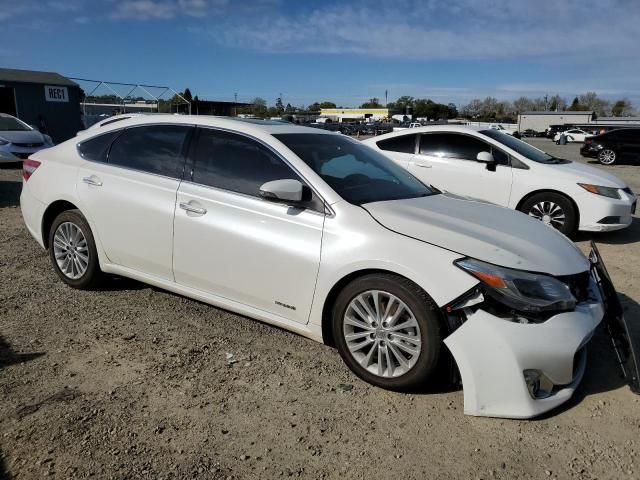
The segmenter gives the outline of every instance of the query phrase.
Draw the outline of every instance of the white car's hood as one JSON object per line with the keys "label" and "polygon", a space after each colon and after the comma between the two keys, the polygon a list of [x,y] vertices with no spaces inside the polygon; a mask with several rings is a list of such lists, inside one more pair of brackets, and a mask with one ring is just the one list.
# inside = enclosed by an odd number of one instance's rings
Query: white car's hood
{"label": "white car's hood", "polygon": [[13,131],[6,131],[2,130],[0,133],[0,137],[12,143],[33,144],[46,142],[42,134],[36,130]]}
{"label": "white car's hood", "polygon": [[[555,275],[569,275],[586,271],[589,267],[588,260],[572,242],[552,228],[522,213],[490,204],[468,200],[443,194],[427,197],[370,203],[362,206],[381,224],[392,231],[474,258],[505,267]],[[424,268],[428,268],[428,259],[424,258]]]}
{"label": "white car's hood", "polygon": [[602,186],[623,188],[627,187],[625,183],[617,177],[594,167],[573,161],[565,164],[552,164],[547,166],[553,169],[554,174],[566,175],[567,178],[578,183],[588,183]]}

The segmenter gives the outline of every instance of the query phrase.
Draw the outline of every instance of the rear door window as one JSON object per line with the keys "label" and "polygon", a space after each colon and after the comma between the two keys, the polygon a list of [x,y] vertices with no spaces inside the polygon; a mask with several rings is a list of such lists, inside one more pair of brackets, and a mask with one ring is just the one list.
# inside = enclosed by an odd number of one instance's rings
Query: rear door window
{"label": "rear door window", "polygon": [[415,149],[417,134],[408,134],[406,135],[401,135],[387,139],[383,140],[377,142],[377,145],[381,150],[413,154],[415,151]]}
{"label": "rear door window", "polygon": [[181,178],[184,164],[184,150],[188,135],[193,127],[182,125],[152,125],[150,126],[134,127],[126,129],[112,144],[108,157],[109,164],[174,178]]}

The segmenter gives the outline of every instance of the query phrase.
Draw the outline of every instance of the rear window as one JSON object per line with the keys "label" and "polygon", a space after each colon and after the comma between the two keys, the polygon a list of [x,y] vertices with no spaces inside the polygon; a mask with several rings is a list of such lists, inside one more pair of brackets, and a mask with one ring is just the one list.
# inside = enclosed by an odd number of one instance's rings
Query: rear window
{"label": "rear window", "polygon": [[82,142],[77,147],[78,151],[82,158],[93,161],[102,162],[106,162],[109,148],[112,142],[121,131],[114,131],[97,136]]}

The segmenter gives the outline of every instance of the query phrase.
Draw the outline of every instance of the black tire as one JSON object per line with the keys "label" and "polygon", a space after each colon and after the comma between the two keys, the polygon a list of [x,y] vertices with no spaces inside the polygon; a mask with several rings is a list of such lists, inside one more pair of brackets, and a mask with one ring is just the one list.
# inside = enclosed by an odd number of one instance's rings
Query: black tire
{"label": "black tire", "polygon": [[[332,311],[332,324],[334,340],[340,354],[347,366],[359,377],[369,383],[389,390],[410,391],[430,386],[430,382],[437,383],[438,368],[441,355],[443,337],[437,309],[432,299],[418,286],[406,278],[391,274],[368,274],[354,280],[341,291],[337,298]],[[365,368],[351,355],[344,334],[344,317],[350,303],[359,295],[370,290],[377,290],[391,294],[404,303],[411,311],[419,326],[421,343],[420,351],[414,364],[409,370],[395,377],[384,377],[373,373]]]}
{"label": "black tire", "polygon": [[[552,204],[558,206],[564,216],[562,225],[555,221],[551,221],[549,224],[567,236],[573,235],[577,229],[578,223],[578,214],[575,207],[569,198],[561,194],[552,192],[541,192],[530,197],[522,204],[519,210],[526,214],[543,221],[543,215],[545,208],[540,209],[541,204],[548,205]],[[554,215],[557,215],[557,210],[553,209]]]}
{"label": "black tire", "polygon": [[[90,289],[99,285],[104,275],[100,269],[97,252],[94,239],[89,224],[79,210],[75,209],[62,212],[54,220],[48,235],[49,256],[55,272],[63,282],[72,287],[78,289]],[[79,228],[86,241],[86,247],[88,259],[86,270],[79,278],[71,278],[62,271],[56,259],[54,244],[55,234],[59,226],[65,223],[69,223],[74,225]]]}
{"label": "black tire", "polygon": [[617,154],[614,149],[609,148],[605,148],[599,152],[598,156],[598,160],[601,164],[609,166],[615,164],[617,160]]}

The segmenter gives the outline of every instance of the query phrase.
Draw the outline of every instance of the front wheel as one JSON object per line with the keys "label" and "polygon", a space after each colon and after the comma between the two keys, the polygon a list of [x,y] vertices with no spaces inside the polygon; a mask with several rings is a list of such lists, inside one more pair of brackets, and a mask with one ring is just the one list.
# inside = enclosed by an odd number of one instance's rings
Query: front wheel
{"label": "front wheel", "polygon": [[363,380],[380,387],[393,390],[410,390],[425,386],[430,380],[434,379],[441,353],[442,337],[439,320],[433,302],[423,290],[405,278],[390,274],[371,274],[359,278],[348,284],[338,296],[332,314],[334,339],[340,354],[349,368]]}
{"label": "front wheel", "polygon": [[69,286],[80,289],[90,289],[98,284],[102,276],[99,265],[95,242],[89,224],[79,210],[69,210],[61,213],[55,218],[49,233],[49,251],[52,264],[57,275]]}
{"label": "front wheel", "polygon": [[611,149],[603,149],[603,150],[599,152],[598,157],[599,162],[604,165],[612,165],[616,162],[617,156],[615,151]]}
{"label": "front wheel", "polygon": [[570,200],[563,195],[551,192],[543,192],[532,196],[524,202],[519,210],[529,215],[558,230],[568,236],[572,235],[577,228],[578,216],[575,208]]}

